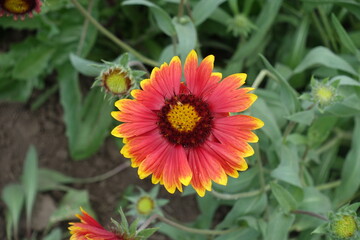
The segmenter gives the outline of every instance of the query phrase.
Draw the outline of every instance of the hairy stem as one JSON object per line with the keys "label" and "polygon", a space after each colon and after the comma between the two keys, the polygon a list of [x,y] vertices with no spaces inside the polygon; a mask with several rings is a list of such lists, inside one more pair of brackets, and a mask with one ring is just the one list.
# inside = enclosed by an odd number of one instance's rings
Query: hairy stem
{"label": "hairy stem", "polygon": [[197,234],[210,235],[220,235],[232,232],[238,230],[239,230],[239,228],[235,228],[224,230],[218,230],[204,229],[200,229],[188,227],[181,224],[175,222],[163,216],[159,215],[156,214],[155,216],[161,221],[174,227],[184,231]]}
{"label": "hairy stem", "polygon": [[86,178],[79,178],[74,181],[77,183],[92,183],[105,180],[117,174],[125,169],[130,166],[129,162],[124,162],[124,163],[113,169],[103,174],[97,176]]}
{"label": "hairy stem", "polygon": [[81,13],[86,18],[97,28],[97,30],[107,37],[111,40],[121,48],[130,53],[140,60],[141,61],[151,66],[157,66],[161,65],[157,62],[144,56],[124,42],[118,38],[113,34],[105,28],[94,18],[87,12],[77,0],[71,0],[75,6]]}
{"label": "hairy stem", "polygon": [[292,210],[294,211],[290,211],[295,214],[299,214],[311,216],[325,221],[329,221],[327,220],[329,219],[319,214],[313,212],[302,210]]}

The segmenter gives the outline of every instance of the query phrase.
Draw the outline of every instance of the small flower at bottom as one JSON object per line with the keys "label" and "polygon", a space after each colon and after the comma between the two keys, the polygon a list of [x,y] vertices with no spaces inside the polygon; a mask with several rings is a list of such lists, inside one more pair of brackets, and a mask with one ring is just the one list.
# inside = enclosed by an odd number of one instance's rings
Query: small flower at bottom
{"label": "small flower at bottom", "polygon": [[69,228],[71,236],[70,240],[81,240],[85,239],[100,240],[124,240],[124,238],[116,232],[108,231],[102,226],[92,217],[85,211],[81,208],[81,210],[82,214],[80,215],[81,214],[76,215],[80,220],[82,222],[78,223],[68,223],[71,225]]}
{"label": "small flower at bottom", "polygon": [[13,19],[17,20],[19,16],[22,20],[24,20],[27,13],[29,17],[33,17],[33,11],[35,11],[40,14],[42,4],[40,0],[0,0],[0,17],[4,15],[8,16],[13,15]]}
{"label": "small flower at bottom", "polygon": [[329,213],[329,222],[327,225],[327,231],[333,240],[356,240],[360,239],[360,220],[356,213],[357,208],[360,206],[359,202],[354,204],[344,206],[335,213]]}
{"label": "small flower at bottom", "polygon": [[248,167],[244,158],[253,155],[254,151],[248,142],[258,142],[258,137],[251,131],[263,127],[263,122],[256,118],[245,115],[234,115],[230,116],[230,112],[241,112],[249,108],[256,99],[256,95],[249,93],[254,88],[240,88],[245,82],[246,74],[242,73],[230,75],[222,80],[222,73],[213,73],[214,55],[207,56],[198,66],[198,56],[193,49],[187,57],[184,66],[184,72],[185,82],[182,82],[182,65],[178,56],[174,57],[169,64],[165,63],[159,68],[154,68],[149,79],[145,79],[140,83],[142,90],[137,89],[130,92],[134,99],[121,99],[114,104],[120,110],[112,112],[112,117],[123,123],[112,130],[112,135],[122,138],[125,144],[121,151],[124,156],[131,159],[133,167],[137,167],[139,176],[142,179],[150,175],[154,184],[160,183],[164,185],[168,192],[174,193],[176,189],[182,192],[182,186],[191,184],[200,196],[204,196],[206,190],[211,191],[212,181],[223,185],[227,185],[227,176],[239,177],[238,171],[245,171]]}
{"label": "small flower at bottom", "polygon": [[139,230],[136,229],[138,221],[134,221],[129,227],[129,225],[125,216],[121,208],[119,212],[120,213],[122,222],[119,223],[113,219],[111,219],[115,227],[110,231],[107,230],[84,210],[80,208],[82,214],[75,215],[80,219],[80,222],[72,223],[74,222],[68,224],[72,225],[69,228],[71,236],[69,240],[133,240],[140,240],[145,239],[152,235],[157,229],[153,228],[150,228]]}
{"label": "small flower at bottom", "polygon": [[157,198],[158,192],[159,192],[159,188],[160,187],[156,186],[149,192],[145,192],[143,189],[139,188],[140,193],[139,194],[127,197],[128,200],[132,203],[130,206],[130,211],[127,212],[127,214],[134,216],[138,218],[140,222],[145,220],[148,217],[154,214],[162,215],[161,208],[163,206],[169,201],[166,199],[161,199]]}

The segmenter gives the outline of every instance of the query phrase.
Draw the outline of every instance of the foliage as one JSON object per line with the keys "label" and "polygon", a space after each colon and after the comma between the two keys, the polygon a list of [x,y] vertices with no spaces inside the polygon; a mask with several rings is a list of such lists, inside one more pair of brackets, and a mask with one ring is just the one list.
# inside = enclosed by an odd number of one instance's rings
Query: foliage
{"label": "foliage", "polygon": [[[41,13],[25,21],[18,21],[5,17],[0,18],[0,40],[5,44],[0,53],[0,100],[28,102],[31,96],[38,96],[32,104],[34,108],[39,107],[54,93],[59,93],[71,157],[76,160],[85,159],[95,153],[102,146],[112,124],[110,116],[114,104],[105,99],[99,88],[89,88],[102,69],[92,66],[104,60],[116,62],[121,54],[129,51],[130,62],[136,63],[131,67],[144,70],[144,64],[150,68],[179,55],[182,60],[193,47],[202,55],[214,54],[216,58],[216,71],[222,72],[224,76],[238,72],[247,72],[248,80],[247,84],[256,88],[255,93],[259,97],[248,113],[264,121],[265,126],[257,132],[260,142],[253,145],[257,153],[248,159],[249,170],[241,174],[238,179],[230,179],[226,187],[217,185],[203,198],[197,198],[200,214],[196,220],[186,225],[192,229],[232,230],[206,236],[187,229],[180,230],[171,225],[160,223],[158,231],[174,239],[254,239],[277,240],[288,239],[311,240],[322,239],[320,235],[311,235],[312,231],[325,222],[321,217],[347,203],[359,202],[360,170],[360,7],[359,1],[311,0],[288,1],[276,0],[187,0],[137,0],[115,1],[83,0],[79,3],[90,13],[94,21],[106,27],[110,35],[81,15],[73,0],[45,0]],[[79,204],[89,204],[87,192],[65,186],[78,180],[47,169],[38,168],[35,149],[31,148],[28,154],[21,184],[7,185],[3,190],[2,198],[8,208],[7,219],[8,238],[18,231],[19,216],[24,203],[28,220],[31,214],[36,192],[58,189],[67,191],[50,223],[69,219]],[[314,93],[320,84],[330,86],[337,99],[324,103],[316,100]],[[219,221],[217,210],[225,207],[227,211]],[[59,231],[55,229],[49,233],[59,239]],[[187,188],[184,195],[194,193],[193,189]],[[16,33],[20,33],[22,39],[17,39]],[[118,43],[115,36],[123,40]]]}

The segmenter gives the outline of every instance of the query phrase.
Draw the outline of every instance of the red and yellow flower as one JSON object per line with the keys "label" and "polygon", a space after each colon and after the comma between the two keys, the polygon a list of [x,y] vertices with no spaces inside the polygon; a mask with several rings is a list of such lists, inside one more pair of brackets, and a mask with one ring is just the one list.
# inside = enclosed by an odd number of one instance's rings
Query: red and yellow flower
{"label": "red and yellow flower", "polygon": [[71,236],[70,240],[124,240],[124,238],[119,234],[112,232],[108,231],[86,212],[81,208],[82,215],[78,214],[76,215],[80,220],[81,222],[74,223],[70,223],[71,226],[69,228]]}
{"label": "red and yellow flower", "polygon": [[165,63],[159,68],[154,68],[149,79],[145,79],[141,83],[142,90],[137,89],[132,91],[133,100],[127,99],[118,100],[114,105],[120,110],[112,112],[112,117],[123,123],[113,129],[112,134],[117,137],[123,138],[125,144],[121,151],[124,156],[131,159],[132,167],[138,168],[139,178],[145,178],[152,174],[152,182],[163,184],[169,193],[174,193],[176,189],[182,192],[182,185],[191,184],[200,196],[204,196],[206,190],[211,191],[212,181],[223,185],[227,185],[227,176],[238,177],[238,171],[243,171],[249,168],[244,158],[253,155],[254,151],[248,142],[257,142],[258,138],[251,130],[257,129],[263,126],[263,122],[256,118],[245,115],[236,115],[230,116],[230,112],[241,112],[247,109],[256,100],[257,96],[249,92],[254,88],[239,88],[244,84],[247,75],[243,73],[230,75],[222,80],[222,73],[213,72],[214,55],[207,56],[198,66],[198,56],[193,49],[187,57],[184,66],[185,83],[181,81],[182,75],[182,67],[180,59],[176,56],[171,60],[170,64]]}
{"label": "red and yellow flower", "polygon": [[13,15],[14,19],[17,20],[19,16],[22,20],[24,20],[27,13],[29,17],[33,17],[33,11],[40,13],[42,4],[40,0],[0,0],[0,17],[4,15],[8,16]]}

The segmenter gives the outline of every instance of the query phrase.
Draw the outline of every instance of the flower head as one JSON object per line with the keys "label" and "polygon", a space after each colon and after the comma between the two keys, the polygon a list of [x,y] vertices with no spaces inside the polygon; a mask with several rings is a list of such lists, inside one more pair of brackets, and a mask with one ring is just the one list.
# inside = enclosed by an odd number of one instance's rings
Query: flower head
{"label": "flower head", "polygon": [[121,235],[114,232],[108,231],[103,227],[93,218],[86,212],[81,208],[82,215],[78,214],[79,215],[75,215],[80,219],[81,223],[70,223],[71,226],[69,228],[71,236],[70,240],[84,240],[88,239],[95,240],[124,240],[124,239]]}
{"label": "flower head", "polygon": [[129,67],[128,56],[126,53],[120,56],[119,63],[108,62],[104,61],[105,66],[98,77],[97,77],[95,83],[94,81],[94,86],[97,85],[101,86],[107,93],[114,97],[123,98],[127,98],[131,90],[137,87],[137,79],[144,75],[145,72],[137,70],[133,70]]}
{"label": "flower head", "polygon": [[157,198],[158,192],[159,192],[159,188],[160,187],[156,186],[149,192],[145,192],[143,189],[139,188],[140,193],[137,195],[127,197],[128,200],[132,203],[130,206],[130,210],[127,214],[135,216],[138,218],[140,222],[153,214],[157,214],[162,215],[161,209],[159,209],[169,201],[166,199],[161,199]]}
{"label": "flower head", "polygon": [[123,123],[113,129],[112,134],[117,137],[122,137],[125,144],[120,152],[126,157],[131,158],[132,166],[138,168],[139,177],[143,179],[152,174],[152,182],[163,184],[169,193],[174,193],[176,189],[182,192],[182,186],[191,184],[200,196],[204,196],[206,190],[211,191],[212,181],[223,185],[227,184],[227,176],[238,177],[238,171],[243,171],[249,168],[244,158],[253,155],[254,151],[248,142],[257,142],[258,138],[251,130],[257,129],[263,126],[263,122],[256,118],[245,115],[236,115],[230,116],[229,112],[240,112],[246,110],[256,99],[256,95],[249,93],[253,88],[240,88],[244,83],[247,75],[243,73],[230,75],[221,81],[222,73],[213,73],[214,55],[207,56],[198,66],[198,58],[196,53],[193,49],[187,57],[184,66],[184,72],[185,82],[181,82],[182,74],[182,67],[180,59],[176,56],[171,60],[170,64],[165,63],[159,68],[154,68],[149,79],[145,79],[140,83],[142,90],[137,89],[130,92],[134,99],[121,99],[114,104],[120,110],[112,112],[112,116]]}
{"label": "flower head", "polygon": [[40,0],[0,0],[0,17],[4,15],[4,14],[8,16],[13,15],[13,19],[17,20],[19,16],[22,20],[24,20],[27,13],[29,17],[33,17],[33,11],[40,13],[42,4]]}
{"label": "flower head", "polygon": [[235,37],[242,36],[247,37],[252,31],[256,29],[256,26],[250,21],[246,15],[242,14],[238,14],[233,17],[233,18],[229,20],[228,25],[228,31],[231,31]]}
{"label": "flower head", "polygon": [[[345,206],[341,208],[335,213],[329,213],[329,222],[327,228],[328,232],[329,232],[331,237],[336,240],[354,240],[359,239],[360,235],[360,223],[359,219],[356,214],[356,210],[354,210],[358,207],[354,204],[355,205]],[[354,207],[351,206],[356,206]]]}

